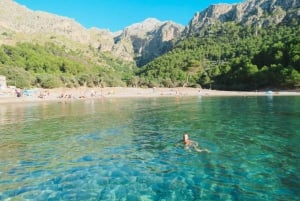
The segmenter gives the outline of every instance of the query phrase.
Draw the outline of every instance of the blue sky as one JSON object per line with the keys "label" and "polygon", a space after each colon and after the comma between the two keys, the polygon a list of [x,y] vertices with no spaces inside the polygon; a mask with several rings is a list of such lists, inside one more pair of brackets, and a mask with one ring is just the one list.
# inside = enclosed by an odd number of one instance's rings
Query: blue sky
{"label": "blue sky", "polygon": [[151,17],[163,21],[170,20],[183,25],[187,25],[197,11],[201,11],[208,7],[209,5],[219,3],[238,3],[244,0],[14,0],[19,4],[23,5],[32,10],[40,10],[72,18],[87,28],[94,27],[102,29],[108,29],[111,31],[116,31],[121,30],[134,23],[141,22],[147,18]]}

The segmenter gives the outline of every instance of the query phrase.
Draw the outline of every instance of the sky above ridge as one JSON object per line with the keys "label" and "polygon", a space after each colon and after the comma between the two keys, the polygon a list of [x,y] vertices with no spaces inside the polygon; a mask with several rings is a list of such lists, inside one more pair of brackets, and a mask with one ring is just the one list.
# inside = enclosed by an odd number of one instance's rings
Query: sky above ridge
{"label": "sky above ridge", "polygon": [[243,0],[13,0],[16,2],[27,7],[29,9],[36,11],[43,11],[67,17],[74,19],[85,27],[87,28],[96,27],[100,29],[108,29],[111,31],[116,31],[121,30],[134,23],[141,22],[148,18],[155,18],[162,21],[166,21],[170,20],[183,25],[187,25],[197,11],[201,11],[208,7],[210,4],[227,3],[231,4],[243,2]]}

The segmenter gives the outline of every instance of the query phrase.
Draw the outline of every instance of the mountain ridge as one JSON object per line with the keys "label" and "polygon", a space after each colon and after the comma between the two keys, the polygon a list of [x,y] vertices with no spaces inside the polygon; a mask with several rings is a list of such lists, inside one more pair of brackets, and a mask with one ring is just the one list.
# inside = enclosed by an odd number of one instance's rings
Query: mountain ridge
{"label": "mountain ridge", "polygon": [[184,34],[190,35],[196,32],[200,32],[209,26],[218,22],[222,23],[227,22],[233,22],[237,24],[242,24],[246,25],[262,27],[266,27],[275,24],[275,25],[293,18],[300,18],[300,2],[296,0],[249,0],[241,3],[231,4],[215,4],[210,6],[201,12],[197,12],[189,23],[184,30]]}
{"label": "mountain ridge", "polygon": [[[127,61],[134,62],[135,58],[143,55],[144,48],[148,48],[147,43],[155,37],[154,33],[157,33],[157,30],[166,23],[153,18],[146,19],[142,22],[133,24],[125,28],[119,32],[110,32],[109,30],[94,28],[87,29],[73,19],[41,11],[33,11],[24,6],[20,5],[12,0],[0,0],[0,35],[2,32],[2,37],[0,37],[0,44],[13,44],[17,42],[33,42],[42,43],[45,41],[50,41],[56,44],[63,45],[71,49],[82,49],[94,48],[101,52],[109,52],[115,57],[123,59]],[[171,22],[169,22],[179,29],[183,29],[182,25]],[[158,42],[157,46],[163,49],[160,45],[164,45],[163,41],[155,40]],[[180,34],[175,34],[174,37],[169,37],[169,40],[172,40]],[[144,41],[143,45],[135,41]],[[145,51],[148,52],[154,51],[146,49]],[[149,57],[153,58],[155,54]],[[126,39],[131,38],[129,41]]]}
{"label": "mountain ridge", "polygon": [[109,30],[97,28],[96,27],[87,29],[73,19],[41,11],[33,11],[19,4],[12,0],[0,0],[0,35],[0,44],[13,44],[16,42],[33,42],[42,43],[46,41],[65,46],[69,49],[77,50],[76,49],[88,51],[92,48],[99,52],[109,53],[115,57],[126,61],[133,62],[141,66],[172,49],[173,45],[176,41],[194,34],[202,34],[212,25],[216,23],[232,22],[240,24],[246,24],[252,26],[265,27],[273,24],[277,24],[285,21],[289,21],[289,18],[300,18],[300,14],[299,9],[294,9],[300,7],[299,1],[295,0],[249,0],[241,3],[231,4],[214,4],[203,10],[195,13],[194,17],[190,21],[187,26],[183,26],[171,21],[162,22],[154,18],[148,18],[141,22],[130,25],[118,32],[110,32]]}

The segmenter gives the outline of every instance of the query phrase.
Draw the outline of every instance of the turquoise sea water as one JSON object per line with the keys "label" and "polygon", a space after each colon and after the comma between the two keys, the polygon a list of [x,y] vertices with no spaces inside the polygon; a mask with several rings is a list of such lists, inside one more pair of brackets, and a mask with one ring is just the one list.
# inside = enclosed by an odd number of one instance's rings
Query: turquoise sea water
{"label": "turquoise sea water", "polygon": [[[0,200],[144,200],[179,200],[300,200],[300,97],[269,97],[216,97],[125,99],[108,99],[72,102],[66,104],[52,103],[1,104],[0,110]],[[191,139],[198,142],[200,147],[210,149],[211,153],[199,153],[191,149],[186,149],[180,142],[183,133],[188,133]]]}

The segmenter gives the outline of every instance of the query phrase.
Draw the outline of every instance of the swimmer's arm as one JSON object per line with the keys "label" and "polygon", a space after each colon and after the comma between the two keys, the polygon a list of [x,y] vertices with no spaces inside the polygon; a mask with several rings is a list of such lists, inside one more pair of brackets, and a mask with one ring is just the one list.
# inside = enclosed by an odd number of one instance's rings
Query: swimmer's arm
{"label": "swimmer's arm", "polygon": [[194,149],[198,152],[205,152],[209,153],[211,152],[207,149],[199,149],[199,148],[194,146]]}
{"label": "swimmer's arm", "polygon": [[198,148],[198,143],[194,141],[192,141],[194,149],[198,152],[205,152],[209,153],[211,152],[207,149],[202,149]]}

